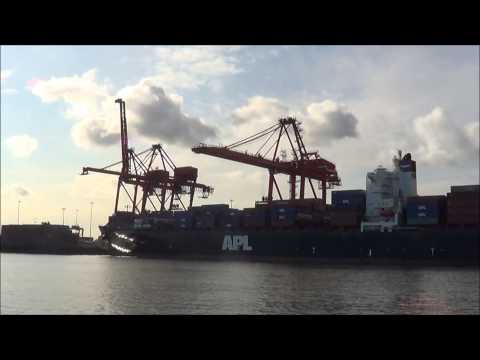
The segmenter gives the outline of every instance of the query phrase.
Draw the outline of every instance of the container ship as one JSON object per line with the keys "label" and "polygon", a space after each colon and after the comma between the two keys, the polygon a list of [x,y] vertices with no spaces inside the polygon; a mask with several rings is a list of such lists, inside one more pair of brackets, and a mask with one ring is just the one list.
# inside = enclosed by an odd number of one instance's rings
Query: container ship
{"label": "container ship", "polygon": [[47,221],[40,224],[30,224],[4,225],[1,227],[0,248],[0,252],[26,253],[47,254],[107,254],[106,248],[102,249],[92,238],[83,236],[83,228],[77,225],[72,226],[51,224]]}
{"label": "container ship", "polygon": [[[326,200],[327,190],[342,185],[334,164],[314,152],[308,152],[303,141],[301,123],[294,118],[282,118],[269,128],[227,146],[210,146],[201,144],[191,149],[195,152],[265,169],[268,177],[268,194],[250,208],[235,209],[225,204],[193,205],[194,193],[205,199],[213,192],[214,188],[197,182],[198,169],[190,166],[177,167],[162,145],[158,144],[138,154],[128,147],[127,126],[124,101],[119,98],[120,112],[122,161],[103,168],[85,167],[82,173],[96,172],[118,176],[118,182],[114,212],[106,224],[100,227],[101,239],[107,243],[111,254],[132,255],[229,255],[256,256],[370,259],[435,259],[441,262],[479,263],[480,220],[479,211],[480,185],[453,186],[447,195],[423,196],[417,195],[416,162],[409,153],[402,156],[401,150],[393,159],[393,170],[380,167],[366,174],[366,188],[355,190],[332,190],[330,205]],[[280,175],[288,177],[289,196],[283,196],[277,181]],[[119,200],[121,196],[129,201],[131,211],[119,211]],[[259,141],[263,145],[255,152],[240,149]],[[282,138],[291,151],[290,159],[281,147]],[[153,166],[156,159],[161,167]],[[307,198],[307,190],[312,194]]]}

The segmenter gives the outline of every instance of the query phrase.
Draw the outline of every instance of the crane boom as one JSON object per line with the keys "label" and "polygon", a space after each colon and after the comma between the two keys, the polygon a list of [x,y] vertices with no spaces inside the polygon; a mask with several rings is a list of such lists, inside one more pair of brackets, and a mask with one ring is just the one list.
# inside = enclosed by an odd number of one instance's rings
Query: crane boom
{"label": "crane boom", "polygon": [[[148,176],[133,174],[128,174],[123,182],[134,185],[139,183],[146,182],[150,179]],[[81,175],[88,175],[89,172],[94,172],[112,175],[121,176],[122,172],[109,170],[98,168],[88,167],[84,167]],[[164,181],[167,185],[167,189],[172,189],[178,182],[172,177]],[[201,190],[212,189],[208,186],[200,183],[195,182],[194,185],[195,188]],[[192,181],[187,181],[179,186],[188,186],[193,184]]]}
{"label": "crane boom", "polygon": [[[283,198],[274,177],[276,173],[290,176],[290,199],[294,200],[296,196],[296,189],[295,185],[297,176],[300,177],[300,199],[304,199],[305,187],[305,181],[308,179],[314,197],[317,198],[313,185],[312,180],[320,181],[322,192],[322,199],[325,203],[327,187],[339,186],[341,181],[337,173],[335,164],[319,156],[317,152],[308,152],[303,141],[299,122],[294,118],[289,117],[279,119],[277,124],[272,126],[246,138],[235,142],[227,146],[212,146],[201,144],[192,148],[193,153],[204,154],[262,168],[267,169],[269,174],[268,191],[268,201],[273,201],[273,187],[274,185],[281,200]],[[281,160],[276,156],[282,135],[287,139],[295,159],[290,161]],[[266,138],[259,150],[254,154],[238,150],[238,147],[258,140]],[[275,148],[272,158],[266,157],[272,148]],[[268,149],[264,155],[260,154],[263,148]],[[271,146],[265,146],[273,139]],[[289,130],[294,131],[291,136]],[[274,136],[278,130],[278,137]]]}
{"label": "crane boom", "polygon": [[338,180],[334,164],[324,159],[315,159],[287,161],[273,160],[264,158],[259,155],[255,155],[229,149],[225,147],[209,146],[202,144],[191,149],[193,152],[221,158],[271,170],[275,173],[290,175],[304,176],[316,180],[321,180],[325,179],[331,182]]}

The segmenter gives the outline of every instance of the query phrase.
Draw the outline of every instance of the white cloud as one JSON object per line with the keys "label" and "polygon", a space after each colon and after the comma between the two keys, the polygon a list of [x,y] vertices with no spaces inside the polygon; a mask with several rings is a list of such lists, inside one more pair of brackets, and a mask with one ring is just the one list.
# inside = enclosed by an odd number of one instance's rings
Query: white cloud
{"label": "white cloud", "polygon": [[110,93],[110,89],[108,85],[99,83],[96,78],[96,69],[91,69],[83,74],[64,77],[53,77],[47,80],[32,80],[29,84],[29,88],[32,93],[37,96],[43,101],[49,103],[60,101],[64,102],[67,106],[65,113],[65,117],[78,122],[73,125],[71,133],[75,144],[80,147],[85,148],[89,148],[93,146],[105,146],[115,144],[119,138],[118,110],[115,106],[114,99]]}
{"label": "white cloud", "polygon": [[0,80],[3,81],[10,77],[13,73],[13,70],[9,69],[2,69],[4,70],[0,70]]}
{"label": "white cloud", "polygon": [[469,149],[470,142],[466,132],[449,121],[447,114],[442,108],[436,106],[429,114],[418,117],[414,120],[414,128],[418,143],[417,156],[422,160],[429,163],[444,163],[453,165],[462,163],[461,162],[471,150]]}
{"label": "white cloud", "polygon": [[33,94],[38,96],[45,102],[52,102],[60,100],[63,100],[67,103],[89,103],[94,98],[107,96],[108,92],[105,86],[100,86],[96,81],[96,69],[91,69],[80,76],[76,75],[58,78],[54,77],[48,80],[38,80],[33,82],[31,86],[31,90]]}
{"label": "white cloud", "polygon": [[249,98],[247,104],[236,109],[232,112],[233,124],[236,126],[235,135],[239,137],[252,135],[257,132],[272,125],[280,118],[292,115],[302,122],[302,127],[305,129],[309,143],[313,145],[329,143],[344,138],[358,136],[357,128],[358,120],[344,105],[338,104],[331,100],[326,100],[322,102],[316,102],[308,104],[304,109],[290,111],[288,106],[276,98],[270,98],[259,96]]}
{"label": "white cloud", "polygon": [[312,143],[317,143],[320,141],[332,141],[350,137],[354,138],[358,136],[357,125],[359,121],[346,107],[345,105],[339,104],[331,100],[326,100],[319,103],[313,103],[307,106],[307,118],[304,123],[305,127],[309,129],[308,135]]}
{"label": "white cloud", "polygon": [[19,92],[15,89],[11,88],[5,88],[4,85],[6,81],[6,79],[10,77],[13,73],[13,70],[9,69],[3,69],[5,70],[0,70],[0,78],[1,86],[0,91],[1,95],[13,95],[18,93]]}
{"label": "white cloud", "polygon": [[250,98],[249,97],[247,104],[234,110],[232,114],[234,125],[239,125],[249,123],[258,129],[258,125],[268,125],[285,116],[288,114],[288,107],[282,104],[279,99],[260,96],[255,96]]}
{"label": "white cloud", "polygon": [[30,91],[35,95],[39,97],[43,102],[50,103],[58,101],[63,101],[70,106],[65,114],[70,118],[76,119],[86,117],[94,112],[97,112],[101,106],[101,102],[105,100],[109,95],[109,87],[105,84],[99,84],[96,80],[96,69],[91,69],[83,74],[57,78],[53,77],[47,80],[32,80],[29,84]]}
{"label": "white cloud", "polygon": [[473,122],[465,126],[465,131],[466,135],[470,141],[474,149],[479,150],[479,133],[480,129],[479,126],[480,122],[476,121],[478,122]]}
{"label": "white cloud", "polygon": [[94,68],[80,76],[76,75],[68,77],[54,78],[47,80],[38,80],[32,83],[30,87],[32,93],[40,97],[42,101],[49,102],[61,101],[67,104],[65,115],[76,122],[72,127],[71,133],[74,143],[78,146],[86,149],[94,147],[103,147],[117,144],[120,138],[119,111],[115,99],[121,96],[126,102],[126,113],[130,135],[134,133],[150,140],[161,140],[167,143],[179,143],[187,146],[191,146],[200,141],[215,137],[215,129],[197,118],[189,116],[182,111],[183,97],[175,93],[166,94],[163,89],[155,85],[153,79],[143,79],[134,85],[125,87],[114,94],[108,86],[97,82]]}
{"label": "white cloud", "polygon": [[47,80],[33,80],[29,82],[29,90],[46,103],[61,101],[67,104],[65,116],[78,122],[72,126],[72,135],[75,145],[85,148],[115,144],[119,140],[118,110],[113,101],[118,96],[124,96],[127,103],[127,117],[131,128],[143,137],[151,140],[156,139],[172,143],[182,143],[189,146],[195,143],[215,136],[215,129],[197,118],[185,114],[181,109],[183,98],[174,89],[195,89],[204,85],[210,87],[213,92],[220,92],[223,85],[220,78],[241,72],[236,54],[243,47],[235,46],[170,46],[153,48],[153,57],[155,72],[152,76],[144,78],[134,85],[119,90],[116,96],[111,88],[106,83],[97,81],[96,70],[92,69],[83,74],[63,77],[53,77]]}
{"label": "white cloud", "polygon": [[117,129],[111,129],[113,123],[105,119],[94,119],[88,118],[78,122],[73,125],[71,132],[74,143],[81,148],[88,149],[92,147],[99,147],[108,146],[116,144],[119,140],[120,135]]}
{"label": "white cloud", "polygon": [[242,71],[238,64],[238,60],[234,53],[243,48],[239,46],[170,46],[168,47],[158,47],[154,49],[154,55],[153,59],[155,66],[156,73],[150,78],[154,83],[170,92],[176,89],[195,89],[203,85],[207,85],[218,91],[220,84],[213,79],[229,75],[234,75]]}
{"label": "white cloud", "polygon": [[12,136],[6,139],[6,143],[7,147],[14,157],[23,158],[30,157],[33,152],[37,149],[38,145],[38,141],[30,135],[22,135]]}
{"label": "white cloud", "polygon": [[151,82],[144,80],[133,86],[123,89],[117,94],[125,100],[130,114],[131,123],[138,133],[147,138],[157,140],[161,140],[171,144],[178,143],[190,147],[201,141],[214,138],[216,133],[214,128],[206,124],[199,119],[188,115],[182,112],[178,96],[171,97],[166,94],[162,88],[154,86]]}

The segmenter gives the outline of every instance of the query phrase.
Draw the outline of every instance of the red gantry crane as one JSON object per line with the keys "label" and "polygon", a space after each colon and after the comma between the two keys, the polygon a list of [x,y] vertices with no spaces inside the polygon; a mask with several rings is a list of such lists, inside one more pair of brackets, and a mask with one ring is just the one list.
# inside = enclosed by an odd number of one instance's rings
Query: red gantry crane
{"label": "red gantry crane", "polygon": [[[267,169],[269,176],[267,200],[270,204],[273,200],[273,187],[274,185],[281,201],[283,198],[275,178],[275,174],[284,174],[289,176],[290,190],[290,200],[296,200],[296,188],[297,178],[300,179],[299,199],[305,199],[305,184],[308,179],[314,198],[318,198],[311,180],[319,180],[319,188],[322,192],[322,203],[326,204],[326,190],[342,184],[337,172],[335,164],[320,157],[318,152],[307,152],[301,134],[300,123],[293,117],[279,119],[278,123],[262,131],[227,146],[210,146],[203,144],[192,148],[193,152],[217,157]],[[293,160],[289,161],[281,160],[278,156],[279,145],[283,136],[287,138],[292,150]],[[265,139],[262,145],[254,154],[246,152],[239,151],[238,147],[261,139]],[[273,149],[273,156],[269,156]]]}
{"label": "red gantry crane", "polygon": [[[150,148],[137,154],[132,148],[128,148],[127,124],[125,112],[125,103],[121,98],[114,101],[120,105],[120,120],[122,160],[102,168],[84,167],[81,175],[87,175],[90,171],[118,176],[117,188],[114,213],[117,213],[121,188],[126,194],[131,204],[127,209],[131,208],[132,213],[145,214],[147,205],[150,204],[154,211],[174,210],[179,205],[173,203],[175,198],[179,201],[183,209],[188,210],[181,199],[181,195],[189,195],[188,209],[192,207],[195,190],[201,191],[201,197],[206,198],[213,192],[213,188],[196,182],[198,175],[198,169],[190,166],[177,168],[161,144],[155,144]],[[154,166],[155,159],[159,164],[161,159],[162,170]],[[126,185],[133,185],[133,194],[128,190]],[[121,171],[111,169],[121,164]],[[170,176],[170,171],[173,171],[173,176]],[[139,197],[139,188],[142,192]]]}

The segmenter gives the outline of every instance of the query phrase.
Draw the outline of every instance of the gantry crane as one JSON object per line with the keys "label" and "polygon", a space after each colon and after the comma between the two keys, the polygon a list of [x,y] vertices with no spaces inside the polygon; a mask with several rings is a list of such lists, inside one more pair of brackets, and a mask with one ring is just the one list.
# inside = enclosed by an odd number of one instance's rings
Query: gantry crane
{"label": "gantry crane", "polygon": [[[193,152],[217,157],[267,169],[269,176],[267,202],[273,202],[273,187],[274,185],[281,201],[283,198],[275,178],[275,174],[284,174],[289,176],[290,190],[290,200],[296,200],[296,187],[297,177],[300,177],[300,184],[299,199],[305,199],[305,181],[309,182],[314,198],[318,198],[311,180],[317,180],[322,193],[322,203],[326,204],[326,190],[340,185],[341,181],[336,170],[335,164],[320,157],[318,152],[307,152],[301,134],[300,124],[294,117],[280,118],[277,124],[244,139],[227,146],[211,146],[203,144],[192,148]],[[294,159],[289,161],[282,160],[277,155],[282,137],[287,137]],[[239,151],[238,147],[261,139],[265,139],[261,147],[253,154],[246,151]],[[273,148],[273,156],[268,156]],[[266,148],[265,154],[260,153]]]}
{"label": "gantry crane", "polygon": [[[154,144],[148,149],[137,154],[132,148],[128,148],[127,124],[125,112],[125,103],[121,98],[114,101],[120,105],[120,132],[122,156],[122,160],[102,168],[84,167],[81,175],[87,175],[90,171],[118,176],[117,188],[114,213],[118,213],[119,196],[122,188],[131,202],[131,213],[142,214],[146,212],[147,200],[155,212],[167,210],[172,211],[175,207],[173,202],[175,198],[179,201],[183,209],[188,210],[181,199],[181,195],[189,195],[188,209],[192,207],[195,190],[201,191],[201,197],[206,198],[213,192],[213,188],[196,182],[198,175],[198,169],[190,166],[184,167],[176,167],[173,161],[161,144]],[[160,159],[162,168],[154,167],[155,159]],[[129,192],[126,185],[133,185],[133,197]],[[141,198],[137,201],[139,187],[142,193]],[[111,169],[121,164],[121,171]],[[170,171],[173,171],[173,176],[170,176]]]}

